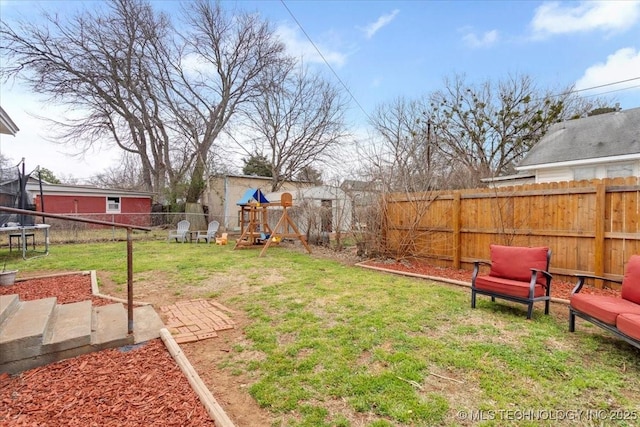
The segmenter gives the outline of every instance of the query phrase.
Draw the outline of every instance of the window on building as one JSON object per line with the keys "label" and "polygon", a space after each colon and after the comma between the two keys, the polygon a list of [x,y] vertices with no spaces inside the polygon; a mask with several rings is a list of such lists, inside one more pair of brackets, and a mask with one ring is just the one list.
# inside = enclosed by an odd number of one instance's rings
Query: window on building
{"label": "window on building", "polygon": [[121,201],[120,197],[112,196],[108,196],[106,200],[106,212],[109,213],[120,213],[121,209]]}

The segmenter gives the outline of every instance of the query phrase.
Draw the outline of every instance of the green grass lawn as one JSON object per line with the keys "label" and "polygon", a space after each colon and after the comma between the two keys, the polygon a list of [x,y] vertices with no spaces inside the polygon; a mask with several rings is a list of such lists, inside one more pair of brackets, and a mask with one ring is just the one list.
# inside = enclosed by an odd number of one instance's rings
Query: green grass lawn
{"label": "green grass lawn", "polygon": [[[551,316],[544,316],[539,304],[531,321],[525,319],[525,306],[490,302],[489,298],[479,297],[477,309],[471,310],[469,289],[367,270],[281,247],[270,248],[262,259],[256,250],[232,250],[233,245],[178,244],[161,241],[135,241],[134,246],[134,296],[152,286],[163,290],[163,299],[213,297],[233,309],[245,312],[249,319],[244,338],[221,357],[217,366],[233,374],[247,378],[249,394],[283,426],[363,426],[502,425],[640,425],[640,351],[579,319],[577,333],[568,334],[566,307],[552,303]],[[11,264],[25,274],[31,271],[94,270],[107,274],[121,292],[126,292],[126,246],[124,242],[51,246],[50,256]]]}

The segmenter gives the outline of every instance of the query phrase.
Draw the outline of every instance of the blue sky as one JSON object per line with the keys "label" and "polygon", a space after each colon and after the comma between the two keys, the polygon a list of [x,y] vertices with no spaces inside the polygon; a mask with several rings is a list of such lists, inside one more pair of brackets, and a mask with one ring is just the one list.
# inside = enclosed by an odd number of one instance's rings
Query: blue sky
{"label": "blue sky", "polygon": [[[286,1],[222,1],[225,7],[257,12],[271,22],[291,53],[303,59],[306,64],[326,74],[327,78],[343,82],[354,97],[348,117],[357,134],[365,135],[366,117],[379,104],[393,101],[397,97],[416,98],[442,88],[443,77],[464,74],[469,82],[500,79],[517,73],[530,75],[540,87],[560,91],[572,84],[581,89],[632,79],[628,82],[579,93],[586,96],[605,93],[625,109],[640,107],[640,1],[567,2],[519,1]],[[5,84],[0,91],[2,105],[21,129],[16,137],[0,136],[1,152],[15,160],[26,156],[28,165],[47,167],[59,175],[72,175],[82,178],[98,172],[116,161],[117,153],[88,153],[92,160],[73,160],[61,153],[70,150],[43,140],[41,124],[26,113],[42,110],[35,96],[15,85],[11,87]],[[10,20],[18,12],[33,10],[29,2],[0,0],[1,19]],[[50,11],[74,9],[80,2],[47,1],[38,4]],[[177,11],[178,2],[165,0],[157,2],[157,6],[169,12]],[[305,34],[322,53],[322,58]],[[83,2],[88,7],[98,3]]]}

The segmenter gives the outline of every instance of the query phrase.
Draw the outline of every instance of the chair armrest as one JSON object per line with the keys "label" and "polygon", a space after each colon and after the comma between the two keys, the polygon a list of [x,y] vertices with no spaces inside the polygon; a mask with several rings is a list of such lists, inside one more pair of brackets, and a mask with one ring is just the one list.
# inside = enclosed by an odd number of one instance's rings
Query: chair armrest
{"label": "chair armrest", "polygon": [[578,278],[578,282],[570,294],[579,293],[586,281],[586,279],[595,279],[622,284],[622,280],[617,279],[613,279],[600,276],[592,275],[581,274],[577,274],[573,276]]}
{"label": "chair armrest", "polygon": [[530,268],[530,269],[532,272],[532,274],[537,273],[541,273],[545,276],[547,280],[547,284],[543,284],[543,286],[547,287],[549,285],[550,287],[550,283],[552,279],[552,274],[547,271],[539,269],[534,268]]}
{"label": "chair armrest", "polygon": [[477,261],[474,261],[474,265],[482,265],[491,266],[491,263],[489,262],[479,260],[475,260]]}
{"label": "chair armrest", "polygon": [[479,260],[475,261],[474,262],[474,267],[472,275],[472,283],[474,282],[479,272],[481,264],[482,265],[489,266],[490,268],[491,264],[492,263],[488,262]]}
{"label": "chair armrest", "polygon": [[533,268],[529,269],[533,272],[535,271],[536,272],[541,273],[548,279],[552,279],[552,274],[547,271],[539,269]]}

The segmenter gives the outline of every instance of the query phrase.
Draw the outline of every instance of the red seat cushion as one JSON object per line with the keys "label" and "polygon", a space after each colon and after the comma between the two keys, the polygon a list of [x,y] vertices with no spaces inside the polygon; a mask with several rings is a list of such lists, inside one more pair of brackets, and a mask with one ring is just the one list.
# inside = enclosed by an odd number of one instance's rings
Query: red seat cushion
{"label": "red seat cushion", "polygon": [[619,331],[630,337],[635,339],[640,340],[640,314],[623,313],[618,316],[616,321],[616,325]]}
{"label": "red seat cushion", "polygon": [[608,324],[615,326],[618,315],[622,313],[631,313],[640,315],[640,305],[636,304],[624,299],[615,297],[576,293],[571,296],[570,301],[570,305],[575,309]]}
{"label": "red seat cushion", "polygon": [[[547,259],[548,247],[536,247],[532,248],[495,245],[490,245],[491,259],[491,269],[489,275],[491,276],[529,282],[531,278],[531,268],[542,270],[547,270]],[[546,278],[541,274],[537,277],[537,282],[541,284],[546,284]]]}
{"label": "red seat cushion", "polygon": [[622,285],[621,294],[622,298],[637,303],[635,304],[640,304],[640,255],[632,255],[626,267]]}
{"label": "red seat cushion", "polygon": [[[475,281],[475,288],[481,290],[488,291],[494,293],[517,297],[524,298],[529,298],[529,281],[520,281],[484,275],[482,276],[478,276]],[[545,288],[536,282],[534,289],[534,296],[537,297],[545,295]]]}

